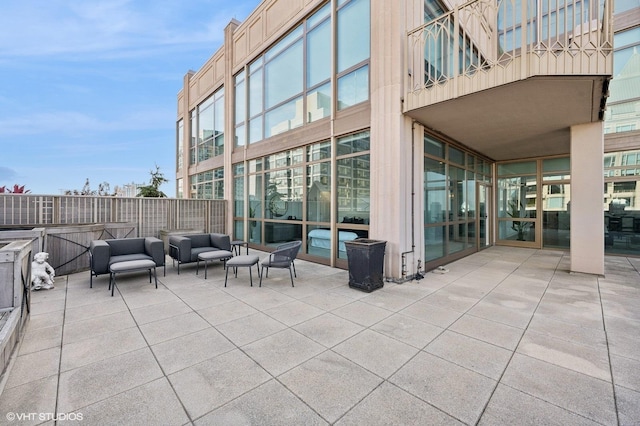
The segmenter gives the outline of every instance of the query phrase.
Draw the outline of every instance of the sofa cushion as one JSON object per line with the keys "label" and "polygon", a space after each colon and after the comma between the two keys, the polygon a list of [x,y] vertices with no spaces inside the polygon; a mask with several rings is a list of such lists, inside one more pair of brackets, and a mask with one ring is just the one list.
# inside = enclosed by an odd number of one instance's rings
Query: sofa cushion
{"label": "sofa cushion", "polygon": [[145,238],[124,238],[122,239],[111,239],[106,241],[109,245],[111,249],[110,253],[112,257],[115,256],[131,254],[140,253],[145,254]]}
{"label": "sofa cushion", "polygon": [[109,265],[119,262],[131,261],[136,260],[155,260],[150,256],[145,254],[143,249],[143,253],[125,254],[121,255],[113,256],[109,259]]}
{"label": "sofa cushion", "polygon": [[194,262],[198,260],[198,254],[205,252],[218,251],[218,249],[209,246],[207,247],[200,247],[192,248],[191,251],[191,261]]}
{"label": "sofa cushion", "polygon": [[209,234],[197,234],[195,235],[188,235],[187,237],[191,239],[191,246],[193,250],[193,248],[202,247],[209,247],[211,246]]}

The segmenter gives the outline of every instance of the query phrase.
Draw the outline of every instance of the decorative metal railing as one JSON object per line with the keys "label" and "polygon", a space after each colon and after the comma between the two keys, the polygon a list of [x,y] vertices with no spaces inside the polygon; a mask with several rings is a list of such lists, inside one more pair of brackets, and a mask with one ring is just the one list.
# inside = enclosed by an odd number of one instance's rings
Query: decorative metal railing
{"label": "decorative metal railing", "polygon": [[612,71],[612,0],[475,0],[457,6],[447,13],[409,32],[407,36],[406,66],[409,74],[407,110],[538,75],[610,75]]}

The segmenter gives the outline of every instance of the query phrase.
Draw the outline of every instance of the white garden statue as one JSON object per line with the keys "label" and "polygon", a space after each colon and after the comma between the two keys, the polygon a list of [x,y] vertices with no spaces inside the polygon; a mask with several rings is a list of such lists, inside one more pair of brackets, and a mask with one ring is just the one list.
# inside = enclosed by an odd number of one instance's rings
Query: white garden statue
{"label": "white garden statue", "polygon": [[54,288],[55,269],[47,262],[49,254],[45,252],[39,252],[34,255],[34,259],[32,263],[32,289],[36,290],[45,289],[50,289]]}

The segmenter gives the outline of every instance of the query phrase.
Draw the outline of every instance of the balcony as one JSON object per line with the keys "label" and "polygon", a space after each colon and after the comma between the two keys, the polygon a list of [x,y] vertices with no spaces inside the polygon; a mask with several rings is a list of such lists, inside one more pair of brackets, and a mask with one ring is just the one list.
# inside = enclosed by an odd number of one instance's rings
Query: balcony
{"label": "balcony", "polygon": [[569,153],[570,126],[602,120],[613,63],[612,3],[608,0],[600,2],[580,0],[502,0],[476,0],[458,6],[449,12],[409,32],[407,36],[406,64],[409,76],[403,111],[429,128],[453,138],[496,160],[537,156],[541,151],[548,155]]}

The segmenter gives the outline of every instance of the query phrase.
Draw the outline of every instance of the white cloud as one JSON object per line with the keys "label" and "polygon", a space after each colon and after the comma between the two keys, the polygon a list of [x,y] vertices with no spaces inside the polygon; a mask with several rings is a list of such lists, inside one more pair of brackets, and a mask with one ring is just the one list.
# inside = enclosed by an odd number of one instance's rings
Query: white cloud
{"label": "white cloud", "polygon": [[74,58],[80,55],[90,55],[94,57],[119,57],[131,55],[143,55],[166,51],[171,48],[190,49],[222,44],[224,26],[239,12],[248,13],[250,3],[254,7],[259,0],[230,2],[223,0],[208,1],[202,0],[185,2],[180,0],[165,1],[117,0],[90,0],[79,2],[63,0],[25,0],[4,5],[0,20],[0,57],[33,57],[50,56]]}
{"label": "white cloud", "polygon": [[71,111],[40,112],[19,116],[0,118],[0,137],[9,137],[35,135],[51,135],[73,137],[96,133],[127,131],[170,129],[176,113],[169,107],[164,108],[158,107],[134,107],[132,111],[121,111],[117,117],[105,120],[83,112]]}

